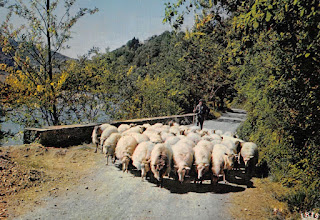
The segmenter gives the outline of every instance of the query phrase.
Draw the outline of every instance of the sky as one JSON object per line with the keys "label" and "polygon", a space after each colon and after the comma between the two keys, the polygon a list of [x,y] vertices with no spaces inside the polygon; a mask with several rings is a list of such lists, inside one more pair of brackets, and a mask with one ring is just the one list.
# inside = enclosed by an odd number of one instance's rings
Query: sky
{"label": "sky", "polygon": [[[65,55],[74,58],[87,53],[92,47],[96,47],[100,48],[100,52],[105,52],[105,48],[109,48],[111,51],[120,47],[125,44],[134,37],[138,38],[142,42],[154,35],[158,35],[167,30],[173,30],[168,23],[164,24],[162,23],[165,13],[165,7],[164,3],[168,1],[175,2],[175,0],[77,0],[73,8],[74,12],[81,8],[92,8],[96,7],[100,10],[92,15],[86,15],[78,20],[78,21],[72,29],[72,39],[66,43],[72,48],[59,52]],[[191,28],[193,23],[193,15],[189,15],[186,19],[183,29]],[[0,7],[0,22],[2,22],[5,18],[6,11]],[[12,21],[18,24],[22,22],[19,18]],[[57,11],[58,15],[63,13],[62,9]]]}
{"label": "sky", "polygon": [[[172,30],[169,24],[163,24],[162,22],[165,12],[165,0],[78,0],[76,7],[85,7],[92,8],[96,7],[100,10],[96,14],[86,16],[79,20],[73,30],[74,31],[73,38],[69,43],[71,50],[61,52],[66,55],[74,58],[78,55],[84,54],[94,46],[99,47],[101,52],[103,52],[109,47],[111,51],[125,44],[134,37],[138,38],[141,42],[154,35],[158,35],[167,30]],[[186,26],[190,28],[192,27],[192,19],[188,19]]]}
{"label": "sky", "polygon": [[[113,50],[120,47],[125,44],[134,37],[138,38],[142,42],[152,36],[160,34],[167,30],[172,30],[169,24],[163,24],[162,22],[165,12],[165,7],[164,3],[168,0],[77,0],[73,10],[86,7],[91,8],[97,7],[99,11],[92,15],[87,15],[78,20],[78,21],[72,30],[72,39],[67,44],[72,48],[70,49],[59,52],[70,57],[75,58],[80,55],[86,54],[92,47],[96,47],[100,48],[100,52],[104,52],[106,48]],[[186,23],[185,30],[186,27],[191,28],[193,23],[193,17],[190,16],[185,23]],[[0,8],[0,20],[4,19],[4,10]],[[18,23],[21,21],[17,20],[12,20]]]}

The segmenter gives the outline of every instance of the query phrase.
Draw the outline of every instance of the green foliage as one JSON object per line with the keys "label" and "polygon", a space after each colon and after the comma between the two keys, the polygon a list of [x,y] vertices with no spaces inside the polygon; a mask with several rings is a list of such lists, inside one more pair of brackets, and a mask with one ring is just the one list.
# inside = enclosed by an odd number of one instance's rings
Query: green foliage
{"label": "green foliage", "polygon": [[124,46],[114,51],[100,54],[92,59],[94,60],[101,60],[100,64],[94,63],[99,70],[106,62],[113,80],[103,75],[104,80],[101,82],[103,94],[110,93],[110,88],[113,88],[111,93],[114,94],[110,97],[113,104],[114,111],[112,117],[118,119],[126,119],[146,117],[151,117],[176,114],[182,113],[185,109],[184,107],[189,105],[186,95],[188,94],[188,85],[182,82],[185,78],[184,63],[177,60],[183,55],[183,50],[175,45],[183,38],[183,34],[176,35],[167,31],[159,36],[152,36],[149,40],[142,44],[135,38],[131,40]]}
{"label": "green foliage", "polygon": [[189,33],[187,32],[183,42],[188,46],[187,51],[183,58],[186,62],[186,70],[189,74],[188,82],[192,85],[190,90],[191,96],[196,102],[201,98],[214,102],[214,106],[221,110],[225,107],[223,102],[231,102],[235,94],[234,85],[234,80],[231,75],[225,64],[226,64],[221,58],[224,52],[223,46],[228,43],[224,40],[225,30],[222,24],[215,24],[211,15],[203,14],[201,19],[198,20],[193,31]]}
{"label": "green foliage", "polygon": [[160,77],[152,78],[148,75],[144,78],[139,77],[136,83],[137,90],[135,92],[132,98],[127,100],[121,105],[123,110],[127,110],[128,114],[127,118],[157,117],[158,116],[173,115],[179,113],[181,110],[176,101],[181,94],[178,90],[170,89],[171,83],[170,81]]}
{"label": "green foliage", "polygon": [[315,213],[319,213],[320,209],[320,194],[319,190],[320,184],[319,180],[316,180],[307,187],[301,187],[298,189],[281,198],[282,201],[287,201],[288,203],[289,209],[294,212],[303,212],[310,209],[310,207],[312,207]]}
{"label": "green foliage", "polygon": [[[225,11],[230,12],[230,17],[222,23],[218,16],[220,10],[208,9],[205,5],[201,5],[201,1],[196,1],[202,10],[209,13],[213,19],[213,23],[223,24],[221,34],[227,43],[222,53],[220,62],[230,71],[230,79],[235,79],[234,86],[237,92],[236,102],[244,106],[248,111],[248,118],[239,130],[240,137],[258,143],[261,155],[261,160],[267,161],[273,179],[292,189],[292,193],[285,198],[292,211],[309,211],[319,207],[319,187],[320,169],[319,165],[320,123],[320,92],[319,88],[320,76],[320,62],[318,54],[320,47],[320,6],[318,1],[287,0],[283,1],[247,0],[243,1],[214,1],[214,5],[220,5]],[[178,17],[186,15],[189,6],[187,1],[176,1],[176,4],[167,5],[167,9],[177,13],[171,14],[166,13],[166,20],[179,27]],[[202,17],[197,25],[202,27],[206,20]],[[205,31],[199,31],[207,34]],[[185,10],[181,10],[184,6]]]}
{"label": "green foliage", "polygon": [[117,95],[113,101],[119,110],[113,117],[124,119],[166,115],[192,112],[199,99],[203,98],[216,104],[212,107],[223,106],[224,101],[233,99],[234,94],[233,81],[226,67],[224,62],[220,61],[219,56],[223,53],[223,49],[219,43],[223,41],[223,36],[224,32],[220,26],[215,26],[208,17],[208,21],[200,25],[191,32],[174,34],[167,31],[159,36],[154,36],[148,39],[144,44],[140,44],[135,38],[131,40],[124,46],[114,51],[104,54],[100,54],[101,59],[108,63],[111,72],[119,78],[117,89]]}
{"label": "green foliage", "polygon": [[[253,6],[232,19],[236,34],[241,36],[238,44],[231,45],[231,50],[235,50],[239,46],[247,55],[242,61],[242,65],[235,67],[237,77],[237,86],[240,101],[245,101],[249,114],[248,119],[240,130],[242,136],[259,144],[264,159],[268,162],[274,179],[281,182],[285,185],[294,189],[294,193],[286,198],[292,211],[306,211],[318,207],[319,201],[319,192],[313,184],[319,181],[319,130],[320,118],[319,100],[320,65],[319,60],[313,56],[320,47],[319,40],[320,28],[316,21],[320,18],[319,5],[315,2],[306,3],[301,1],[268,2],[256,0]],[[259,27],[254,23],[259,22]]]}
{"label": "green foliage", "polygon": [[63,94],[60,99],[63,99],[64,107],[62,117],[64,116],[63,121],[69,123],[76,122],[80,123],[95,122],[105,122],[107,118],[113,115],[113,113],[110,109],[110,102],[112,101],[112,97],[115,92],[115,86],[117,83],[117,79],[110,71],[107,64],[100,59],[98,55],[94,59],[90,60],[85,57],[80,58],[78,61],[74,60],[68,61],[61,73],[66,76],[62,86]]}

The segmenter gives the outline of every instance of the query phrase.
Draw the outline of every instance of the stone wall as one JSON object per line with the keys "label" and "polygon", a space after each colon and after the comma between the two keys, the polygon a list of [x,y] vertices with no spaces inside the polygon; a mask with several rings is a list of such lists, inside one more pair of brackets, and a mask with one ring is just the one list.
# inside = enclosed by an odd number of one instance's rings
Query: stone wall
{"label": "stone wall", "polygon": [[[24,131],[24,143],[27,144],[34,142],[38,142],[44,146],[51,147],[66,147],[74,145],[78,145],[84,143],[91,143],[91,137],[94,126],[101,125],[99,124],[73,125],[52,126],[40,128],[26,128]],[[105,122],[113,125],[118,127],[121,124],[130,124],[132,123],[140,125],[147,123],[151,124],[160,123],[166,124],[172,120],[178,123],[187,125],[192,123],[195,115],[194,113],[189,113],[191,114],[168,116],[149,118],[137,119],[121,121]]]}

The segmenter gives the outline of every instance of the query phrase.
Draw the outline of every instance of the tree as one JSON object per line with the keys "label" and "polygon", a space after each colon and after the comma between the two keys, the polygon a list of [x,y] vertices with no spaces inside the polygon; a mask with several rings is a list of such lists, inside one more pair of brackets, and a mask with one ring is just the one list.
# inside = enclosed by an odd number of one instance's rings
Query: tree
{"label": "tree", "polygon": [[226,37],[226,27],[230,26],[228,20],[223,21],[224,25],[220,22],[216,22],[212,13],[203,13],[202,15],[198,15],[193,28],[191,31],[187,31],[184,40],[188,45],[186,53],[183,57],[187,64],[186,67],[189,77],[188,83],[192,84],[191,91],[192,95],[196,100],[196,104],[201,97],[212,102],[220,111],[225,109],[224,103],[228,101],[231,102],[234,95],[234,80],[231,76],[230,71],[221,58],[224,54],[227,43]]}
{"label": "tree", "polygon": [[[320,101],[320,62],[318,54],[320,47],[319,37],[320,33],[319,21],[320,17],[320,6],[318,1],[263,1],[257,0],[249,7],[240,7],[240,12],[233,20],[234,31],[233,35],[237,37],[234,44],[230,46],[230,51],[236,51],[233,57],[239,60],[232,64],[238,77],[238,90],[239,94],[248,98],[246,104],[249,110],[249,116],[241,130],[241,134],[259,144],[263,153],[263,158],[269,163],[273,176],[287,186],[296,190],[286,198],[289,204],[290,209],[294,211],[302,211],[311,210],[319,207],[320,199],[320,194],[318,189],[320,185],[319,153],[320,133],[319,129],[320,121],[320,111],[319,107]],[[240,53],[247,55],[240,58]]]}
{"label": "tree", "polygon": [[[80,18],[87,14],[93,14],[99,10],[96,8],[92,9],[84,8],[79,9],[77,13],[73,14],[72,9],[77,0],[66,0],[62,3],[57,0],[32,0],[28,3],[23,3],[26,1],[17,0],[16,3],[6,2],[3,5],[8,11],[5,21],[1,24],[0,42],[3,52],[12,57],[15,65],[10,67],[2,66],[2,69],[10,73],[3,87],[2,95],[4,102],[4,106],[12,109],[23,108],[34,121],[41,115],[43,121],[39,124],[55,125],[62,124],[60,119],[62,112],[62,107],[60,97],[63,96],[62,86],[66,76],[60,72],[60,68],[63,62],[58,56],[58,52],[63,49],[68,48],[66,44],[71,37],[71,30]],[[9,25],[14,15],[22,19],[24,23],[20,25]],[[62,11],[62,14],[57,13]]]}
{"label": "tree", "polygon": [[237,100],[248,110],[248,117],[238,132],[241,138],[256,142],[259,147],[262,160],[268,163],[273,179],[280,181],[283,185],[293,188],[292,193],[285,197],[291,210],[301,212],[309,210],[319,211],[320,197],[319,189],[320,185],[319,150],[320,134],[320,111],[319,107],[320,93],[319,87],[320,77],[319,43],[320,29],[319,23],[320,17],[319,1],[286,0],[282,1],[248,0],[241,1],[235,0],[225,0],[215,1],[207,0],[201,1],[197,0],[183,1],[178,0],[173,3],[167,4],[166,19],[175,27],[179,27],[181,19],[190,9],[190,4],[209,12],[217,22],[221,23],[216,15],[214,6],[221,5],[230,14],[230,28],[225,30],[227,43],[221,59],[235,79],[234,84],[237,91]]}

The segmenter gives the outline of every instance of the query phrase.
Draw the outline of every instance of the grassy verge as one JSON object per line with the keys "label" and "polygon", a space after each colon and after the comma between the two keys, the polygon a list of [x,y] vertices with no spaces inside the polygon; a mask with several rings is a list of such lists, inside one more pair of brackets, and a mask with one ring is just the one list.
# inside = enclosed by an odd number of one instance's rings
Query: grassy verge
{"label": "grassy verge", "polygon": [[234,194],[231,197],[232,204],[229,210],[232,215],[235,219],[298,219],[301,217],[297,213],[293,214],[289,212],[288,206],[286,202],[281,202],[277,199],[288,193],[290,189],[283,187],[280,183],[272,182],[267,178],[261,179],[257,178],[253,178],[254,188],[247,188],[245,191]]}

